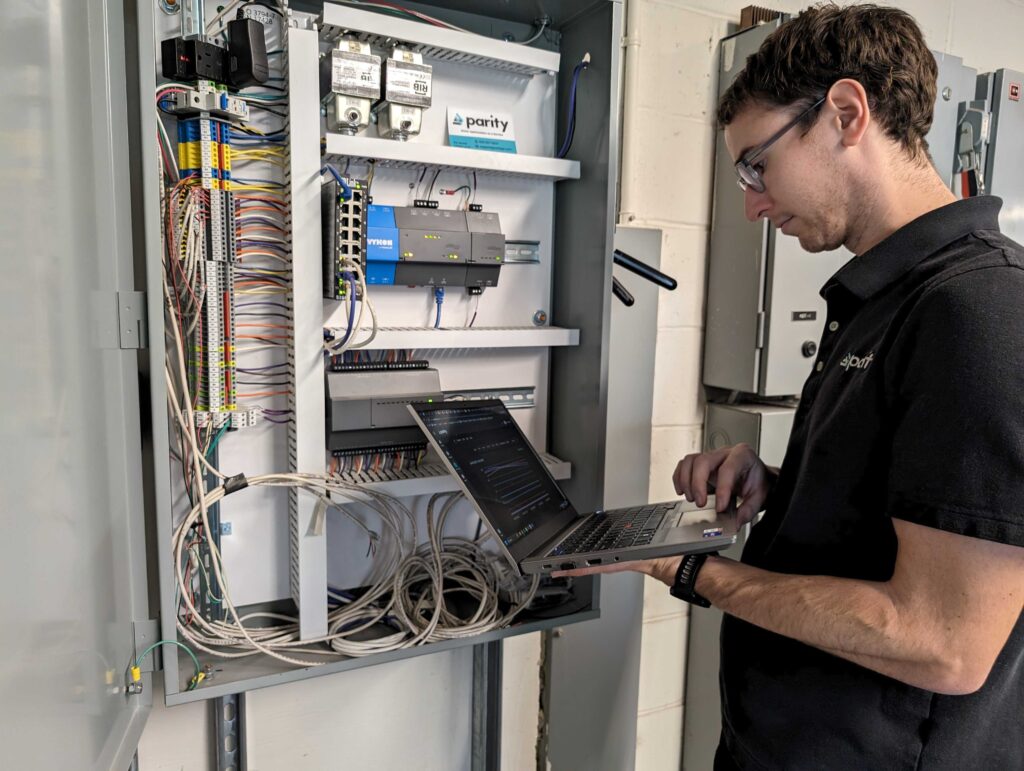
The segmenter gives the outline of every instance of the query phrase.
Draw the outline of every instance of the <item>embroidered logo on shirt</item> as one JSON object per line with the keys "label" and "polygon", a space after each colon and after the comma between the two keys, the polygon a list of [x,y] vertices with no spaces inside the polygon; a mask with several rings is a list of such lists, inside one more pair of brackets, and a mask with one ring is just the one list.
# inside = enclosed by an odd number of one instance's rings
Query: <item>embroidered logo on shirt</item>
{"label": "embroidered logo on shirt", "polygon": [[870,365],[875,357],[873,351],[865,356],[858,356],[852,353],[848,353],[840,362],[840,366],[846,370],[855,369],[866,370]]}

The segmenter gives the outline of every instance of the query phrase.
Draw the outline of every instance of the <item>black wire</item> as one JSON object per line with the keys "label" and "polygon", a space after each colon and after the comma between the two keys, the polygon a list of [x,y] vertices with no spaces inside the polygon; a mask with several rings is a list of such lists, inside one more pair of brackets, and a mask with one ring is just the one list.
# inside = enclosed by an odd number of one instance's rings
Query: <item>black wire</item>
{"label": "black wire", "polygon": [[[274,115],[282,118],[287,119],[287,115],[262,104],[256,103],[249,103],[250,108],[256,107]],[[269,132],[272,133],[278,133],[276,132]]]}
{"label": "black wire", "polygon": [[440,173],[440,167],[435,172],[427,195],[426,200],[431,200],[431,196],[437,179]]}
{"label": "black wire", "polygon": [[415,194],[418,198],[420,187],[421,185],[426,173],[426,166],[421,171],[421,173],[417,181],[415,190]]}

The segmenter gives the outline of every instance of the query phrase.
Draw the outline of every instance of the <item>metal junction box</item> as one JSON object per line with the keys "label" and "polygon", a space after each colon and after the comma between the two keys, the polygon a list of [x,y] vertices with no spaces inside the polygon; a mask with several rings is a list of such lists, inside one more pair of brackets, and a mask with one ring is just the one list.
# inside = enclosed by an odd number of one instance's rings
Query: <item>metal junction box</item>
{"label": "metal junction box", "polygon": [[1024,215],[1021,210],[1024,205],[1024,145],[1021,140],[1024,134],[1024,73],[1007,69],[1001,69],[978,76],[976,99],[987,100],[992,114],[985,165],[986,192],[1001,197],[1004,202],[1000,215],[1000,230],[1016,242],[1024,242]]}
{"label": "metal junction box", "polygon": [[927,137],[929,152],[936,170],[951,189],[957,192],[960,187],[956,175],[957,167],[957,135],[958,109],[961,103],[969,101],[974,97],[978,70],[964,65],[960,57],[933,51],[938,67],[937,96],[932,125]]}
{"label": "metal junction box", "polygon": [[767,465],[778,467],[782,464],[795,417],[796,407],[754,404],[709,404],[706,409],[704,449],[708,451],[741,443],[749,444]]}
{"label": "metal junction box", "polygon": [[[733,161],[725,145],[723,130],[718,132],[716,147],[715,188],[710,250],[703,378],[707,386],[763,396],[787,396],[799,394],[813,364],[825,317],[825,303],[818,293],[821,286],[852,256],[846,249],[814,254],[802,250],[796,238],[783,236],[767,221],[748,222],[745,218],[743,192],[737,187]],[[719,76],[720,96],[727,89],[748,58],[782,22],[776,20],[722,39]]]}

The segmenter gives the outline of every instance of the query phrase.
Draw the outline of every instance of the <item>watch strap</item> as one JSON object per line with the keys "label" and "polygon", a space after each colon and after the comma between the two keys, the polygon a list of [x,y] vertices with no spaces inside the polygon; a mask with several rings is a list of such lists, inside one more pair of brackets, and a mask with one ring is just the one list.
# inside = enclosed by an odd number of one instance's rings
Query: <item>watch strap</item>
{"label": "watch strap", "polygon": [[711,607],[711,602],[696,592],[695,587],[697,576],[706,559],[710,556],[717,556],[719,552],[705,552],[701,553],[685,555],[681,561],[676,573],[675,579],[670,589],[672,596],[684,601],[706,608]]}

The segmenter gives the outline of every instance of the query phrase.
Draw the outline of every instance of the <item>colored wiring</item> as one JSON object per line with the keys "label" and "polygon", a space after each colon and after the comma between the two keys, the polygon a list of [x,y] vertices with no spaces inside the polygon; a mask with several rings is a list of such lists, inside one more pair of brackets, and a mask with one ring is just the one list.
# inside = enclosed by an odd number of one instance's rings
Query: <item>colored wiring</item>
{"label": "colored wiring", "polygon": [[433,293],[434,301],[436,305],[436,315],[434,323],[434,328],[440,328],[442,307],[445,296],[445,288],[442,286],[438,286],[434,288]]}
{"label": "colored wiring", "polygon": [[570,95],[566,133],[564,140],[557,154],[557,158],[564,158],[568,153],[573,141],[575,131],[577,106],[576,105],[576,95],[579,78],[582,71],[589,67],[590,59],[590,54],[586,53],[578,64],[574,67],[570,89]]}
{"label": "colored wiring", "polygon": [[351,188],[346,181],[336,169],[331,164],[326,164],[320,170],[321,176],[325,173],[330,173],[339,186],[341,190],[339,194],[339,200],[346,201],[352,199],[352,192]]}
{"label": "colored wiring", "polygon": [[426,200],[430,200],[433,192],[434,186],[440,173],[440,166],[435,172],[430,184],[429,188],[427,193]]}
{"label": "colored wiring", "polygon": [[[357,593],[334,589],[328,592],[328,633],[320,638],[300,640],[298,619],[288,614],[265,612],[242,613],[234,603],[217,538],[212,537],[211,509],[239,487],[219,466],[218,450],[248,434],[232,431],[228,423],[197,425],[202,386],[195,373],[204,355],[194,344],[203,332],[209,298],[204,264],[211,196],[196,177],[177,179],[176,148],[160,122],[158,137],[162,174],[163,299],[167,350],[164,374],[171,431],[178,440],[171,457],[182,467],[171,548],[178,611],[175,620],[180,641],[160,641],[189,650],[197,669],[188,687],[195,688],[205,676],[196,654],[228,659],[264,655],[293,666],[316,666],[341,656],[360,656],[487,632],[510,623],[532,600],[539,580],[523,579],[474,540],[444,535],[445,521],[462,496],[453,493],[431,497],[426,508],[426,542],[420,542],[424,527],[403,502],[360,484],[371,474],[395,473],[422,463],[425,453],[414,449],[331,460],[331,473],[273,473],[245,476],[247,488],[288,488],[313,501],[320,513],[334,512],[364,533],[374,563],[366,588]],[[279,358],[292,348],[290,214],[284,171],[289,139],[286,130],[267,131],[266,124],[287,113],[287,93],[264,87],[242,96],[252,105],[268,105],[283,115],[258,110],[248,124],[233,127],[217,120],[245,174],[233,178],[237,259],[228,275],[234,296],[235,397],[259,406],[264,422],[289,425],[293,415],[281,399],[290,395],[292,366]],[[378,333],[377,319],[361,266],[354,260],[344,266],[346,330],[324,345],[328,353],[367,360],[375,355],[363,350]],[[448,605],[451,590],[474,597],[479,606],[467,620]],[[229,1],[210,22],[208,34],[217,35],[242,3]],[[380,360],[409,360],[408,352],[380,351]],[[168,98],[181,84],[166,84],[156,94],[157,103]],[[383,623],[392,631],[368,640],[366,630]],[[367,196],[376,166],[369,164]],[[369,311],[372,325],[363,326],[364,312]]]}

